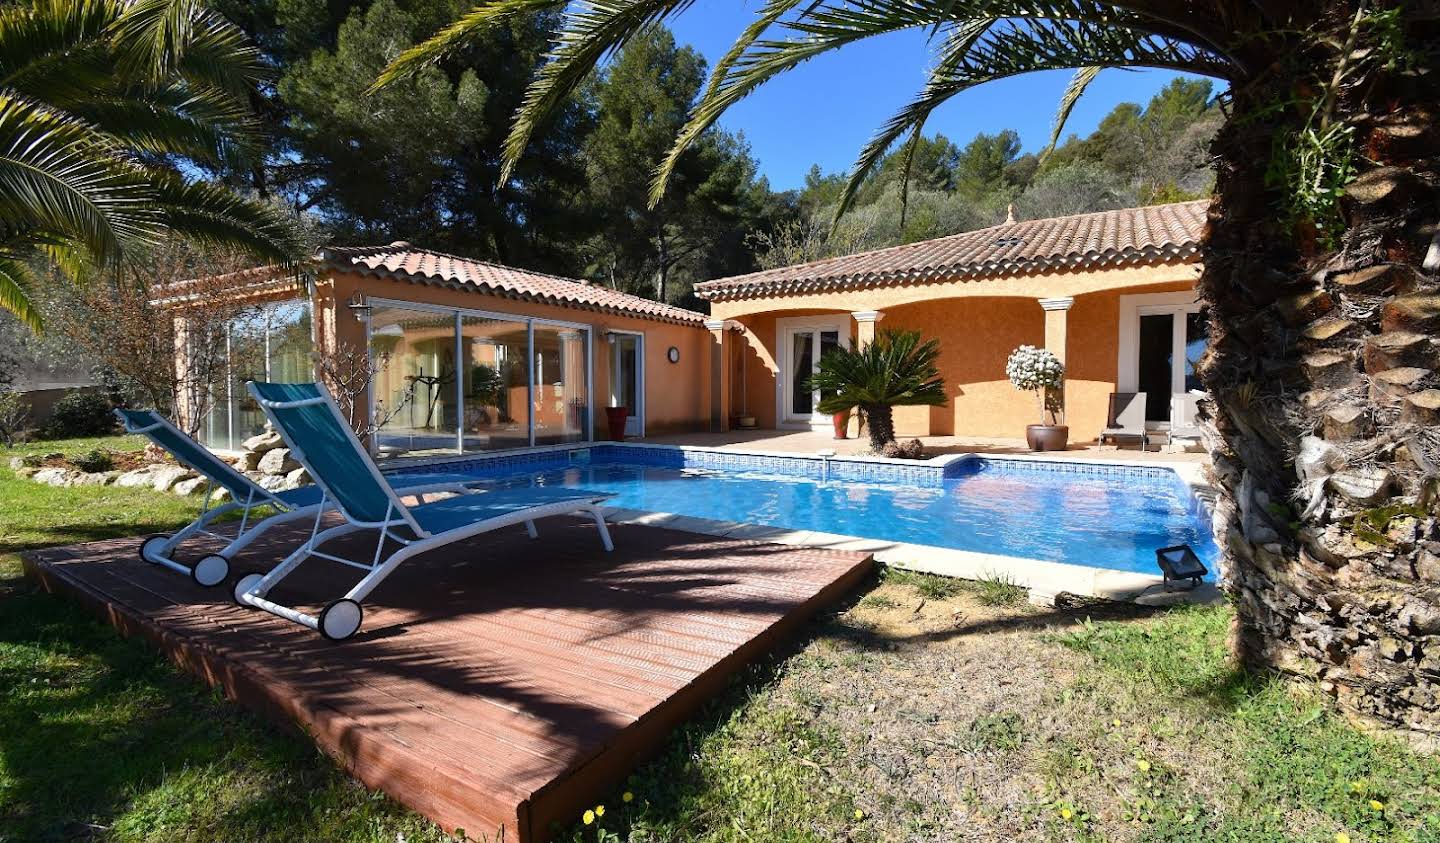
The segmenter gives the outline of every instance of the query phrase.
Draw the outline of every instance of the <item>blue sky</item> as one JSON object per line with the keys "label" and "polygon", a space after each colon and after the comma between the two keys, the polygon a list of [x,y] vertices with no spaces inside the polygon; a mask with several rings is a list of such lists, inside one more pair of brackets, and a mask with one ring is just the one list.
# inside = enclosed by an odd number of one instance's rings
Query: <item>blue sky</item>
{"label": "blue sky", "polygon": [[[721,125],[732,131],[742,131],[773,188],[781,190],[799,187],[812,163],[829,172],[845,172],[875,129],[922,86],[930,58],[924,33],[910,31],[850,46],[813,60],[767,84],[728,112]],[[955,97],[927,123],[927,134],[942,133],[961,146],[979,132],[994,133],[1010,127],[1019,132],[1026,151],[1038,151],[1047,140],[1056,104],[1070,76],[1069,72],[1046,72],[990,83]],[[679,42],[699,49],[713,65],[752,18],[764,0],[701,0],[669,24]],[[1065,132],[1088,134],[1115,105],[1128,100],[1143,104],[1177,74],[1166,71],[1110,71],[1102,73],[1070,116]]]}

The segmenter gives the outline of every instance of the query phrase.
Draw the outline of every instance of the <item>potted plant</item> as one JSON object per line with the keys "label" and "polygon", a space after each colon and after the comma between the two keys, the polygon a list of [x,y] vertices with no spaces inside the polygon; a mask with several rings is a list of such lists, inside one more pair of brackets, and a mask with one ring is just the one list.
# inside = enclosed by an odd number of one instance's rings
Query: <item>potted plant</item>
{"label": "potted plant", "polygon": [[623,406],[606,407],[606,415],[611,441],[624,441],[626,424],[628,416],[628,408]]}
{"label": "potted plant", "polygon": [[1033,451],[1064,450],[1068,443],[1068,427],[1063,422],[1063,394],[1064,364],[1049,350],[1023,344],[1011,354],[1006,365],[1006,376],[1017,389],[1036,392],[1041,407],[1041,423],[1028,425],[1026,429],[1027,442]]}
{"label": "potted plant", "polygon": [[834,430],[834,438],[838,440],[843,440],[848,438],[848,426],[852,410],[848,408],[832,414],[832,419]]}

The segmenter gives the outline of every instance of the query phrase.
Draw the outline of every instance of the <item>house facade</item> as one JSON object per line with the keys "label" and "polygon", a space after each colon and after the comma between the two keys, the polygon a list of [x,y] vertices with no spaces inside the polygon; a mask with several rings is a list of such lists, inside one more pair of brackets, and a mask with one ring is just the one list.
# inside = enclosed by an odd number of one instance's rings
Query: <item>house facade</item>
{"label": "house facade", "polygon": [[[213,448],[230,451],[263,428],[263,417],[244,389],[246,379],[314,380],[319,366],[329,380],[364,384],[346,400],[358,427],[375,427],[369,443],[379,456],[437,456],[599,439],[609,434],[605,408],[626,407],[628,436],[728,430],[738,425],[780,430],[831,427],[806,383],[827,349],[865,344],[886,328],[915,330],[939,341],[949,405],[897,409],[897,430],[901,435],[1018,438],[1040,415],[1034,396],[1015,391],[1004,376],[1007,355],[1022,343],[1048,347],[1067,364],[1066,415],[1073,442],[1094,441],[1106,423],[1109,393],[1146,391],[1148,424],[1158,429],[1184,418],[1186,393],[1198,388],[1193,367],[1205,345],[1206,323],[1194,292],[1206,203],[1193,202],[1004,224],[935,240],[707,282],[696,288],[712,307],[709,316],[578,281],[435,252],[407,244],[326,248],[302,283],[262,267],[219,279],[225,296],[246,302],[245,315],[224,326],[224,374],[215,376],[201,436]],[[183,361],[197,328],[186,324],[187,292],[173,290]]]}
{"label": "house facade", "polygon": [[[608,432],[604,407],[628,407],[627,432],[634,436],[704,429],[709,426],[710,333],[704,328],[705,315],[576,281],[394,243],[385,246],[330,248],[321,252],[308,278],[299,281],[264,267],[217,279],[227,294],[244,302],[242,314],[226,323],[224,374],[214,377],[200,438],[215,450],[232,450],[263,429],[264,417],[243,388],[246,380],[307,381],[324,372],[327,381],[362,385],[347,399],[337,394],[344,411],[350,402],[357,427],[376,426],[369,443],[379,457],[438,456],[605,438]],[[187,292],[176,289],[171,297],[177,318],[181,366],[192,351],[196,326],[187,322]]]}
{"label": "house facade", "polygon": [[880,329],[914,330],[941,343],[940,367],[951,400],[946,407],[897,408],[897,433],[907,436],[1023,437],[1025,425],[1040,421],[1035,395],[1018,393],[1005,378],[1005,361],[1022,343],[1049,348],[1066,364],[1066,416],[1073,442],[1093,441],[1105,426],[1111,392],[1147,392],[1147,424],[1162,429],[1188,411],[1182,396],[1199,388],[1193,366],[1205,347],[1207,325],[1195,296],[1199,246],[1207,206],[1201,201],[1008,223],[939,239],[712,281],[696,289],[712,305],[709,321],[719,374],[720,418],[731,422],[749,416],[759,428],[828,428],[832,422],[816,410],[819,397],[804,385],[829,347],[868,343]]}

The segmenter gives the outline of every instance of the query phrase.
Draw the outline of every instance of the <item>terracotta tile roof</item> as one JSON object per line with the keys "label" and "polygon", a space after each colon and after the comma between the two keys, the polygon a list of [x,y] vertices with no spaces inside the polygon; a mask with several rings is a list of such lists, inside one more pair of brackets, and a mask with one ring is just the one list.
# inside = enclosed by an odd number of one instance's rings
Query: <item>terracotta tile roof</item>
{"label": "terracotta tile roof", "polygon": [[419,283],[470,288],[498,296],[674,323],[701,325],[708,317],[704,314],[575,280],[432,251],[399,242],[383,246],[327,247],[321,251],[320,259],[334,268]]}
{"label": "terracotta tile roof", "polygon": [[919,284],[1143,264],[1188,262],[1196,259],[1208,200],[1015,222],[916,243],[710,281],[695,286],[698,295],[710,301],[757,298],[879,286]]}

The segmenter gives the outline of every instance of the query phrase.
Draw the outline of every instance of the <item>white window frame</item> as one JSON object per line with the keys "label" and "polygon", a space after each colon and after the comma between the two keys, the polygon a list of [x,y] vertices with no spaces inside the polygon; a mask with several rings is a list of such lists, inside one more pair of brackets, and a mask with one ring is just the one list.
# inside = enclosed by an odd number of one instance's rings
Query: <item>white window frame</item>
{"label": "white window frame", "polygon": [[[800,420],[791,416],[788,410],[789,382],[792,370],[793,334],[801,330],[816,331],[833,330],[837,332],[841,348],[849,349],[852,345],[851,327],[852,315],[847,313],[781,318],[776,320],[777,361],[779,365],[779,375],[776,379],[776,427],[782,429],[825,429],[831,422],[819,418],[818,410],[812,412],[810,420]],[[818,364],[819,347],[817,343],[814,353]]]}
{"label": "white window frame", "polygon": [[637,412],[634,417],[626,418],[626,436],[641,437],[645,436],[646,394],[646,334],[642,331],[607,329],[605,333],[610,351],[607,356],[609,396],[606,407],[617,406],[615,402],[619,400],[615,387],[615,375],[619,368],[618,362],[619,344],[610,341],[610,337],[617,335],[632,336],[637,338],[637,373],[636,396]]}
{"label": "white window frame", "polygon": [[[1142,316],[1171,314],[1182,318],[1202,310],[1195,290],[1162,293],[1122,295],[1119,299],[1117,382],[1117,392],[1138,392],[1139,374],[1139,347],[1140,321]],[[1177,319],[1176,329],[1172,330],[1172,367],[1170,405],[1170,418],[1174,419],[1183,412],[1179,398],[1184,392],[1183,364],[1179,362],[1186,359],[1183,322]],[[1170,422],[1147,421],[1147,427],[1154,429],[1168,429]]]}

